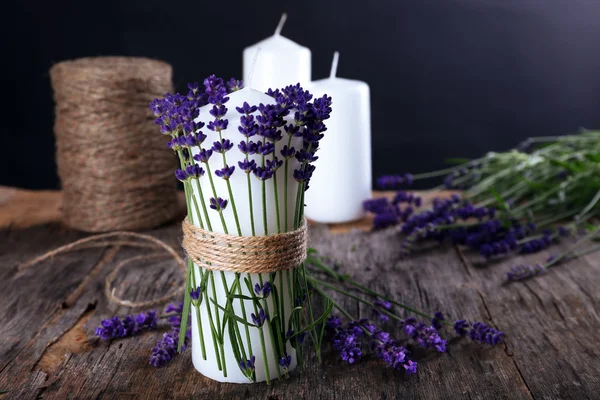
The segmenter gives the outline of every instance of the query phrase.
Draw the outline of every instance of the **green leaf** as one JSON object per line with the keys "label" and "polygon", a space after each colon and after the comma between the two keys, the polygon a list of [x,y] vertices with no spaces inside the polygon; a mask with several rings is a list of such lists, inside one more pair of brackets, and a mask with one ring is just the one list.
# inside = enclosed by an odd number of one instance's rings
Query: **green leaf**
{"label": "green leaf", "polygon": [[225,313],[229,318],[232,318],[238,322],[248,326],[250,327],[254,327],[259,328],[258,326],[245,320],[245,319],[241,318],[234,313],[229,310],[228,310],[217,303],[216,303],[214,299],[210,298],[208,299]]}
{"label": "green leaf", "polygon": [[574,163],[571,163],[553,158],[550,158],[549,161],[552,165],[559,166],[560,166],[574,173],[576,173],[582,171],[582,167]]}
{"label": "green leaf", "polygon": [[322,315],[311,323],[306,326],[301,330],[299,332],[295,332],[291,337],[294,337],[303,332],[306,332],[311,330],[328,317],[333,309],[334,305],[333,301],[332,301],[328,298],[326,298],[326,303],[325,310]]}
{"label": "green leaf", "polygon": [[191,300],[190,295],[191,289],[191,275],[193,272],[193,262],[188,258],[188,267],[186,281],[186,288],[184,296],[184,304],[182,312],[180,328],[180,332],[177,350],[180,354],[185,341],[186,337],[188,321]]}
{"label": "green leaf", "polygon": [[307,250],[307,254],[310,255],[317,254],[317,250],[313,248],[308,248]]}

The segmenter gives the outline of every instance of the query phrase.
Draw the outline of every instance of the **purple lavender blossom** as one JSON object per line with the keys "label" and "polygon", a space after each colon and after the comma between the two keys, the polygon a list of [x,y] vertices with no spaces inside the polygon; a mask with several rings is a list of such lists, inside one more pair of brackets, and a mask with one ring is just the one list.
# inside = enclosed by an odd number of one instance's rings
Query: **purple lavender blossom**
{"label": "purple lavender blossom", "polygon": [[142,331],[155,329],[157,325],[158,319],[156,311],[149,311],[140,313],[136,316],[129,315],[121,319],[117,316],[101,321],[101,327],[96,328],[95,335],[100,337],[102,340],[106,340],[131,336],[133,336]]}
{"label": "purple lavender blossom", "polygon": [[215,170],[215,175],[222,178],[222,179],[227,180],[230,178],[233,173],[235,169],[235,166],[228,167],[226,164],[223,168]]}
{"label": "purple lavender blossom", "polygon": [[201,288],[202,287],[197,287],[196,289],[192,289],[190,292],[190,297],[192,301],[197,301],[199,300],[202,293]]}
{"label": "purple lavender blossom", "polygon": [[219,197],[216,199],[211,197],[210,200],[210,208],[219,212],[225,209],[228,203],[228,200]]}
{"label": "purple lavender blossom", "polygon": [[254,170],[253,172],[255,176],[259,179],[264,181],[269,179],[272,178],[274,171],[271,169],[267,167],[263,167],[257,166]]}
{"label": "purple lavender blossom", "polygon": [[177,179],[183,182],[187,181],[189,178],[188,174],[184,171],[180,169],[176,169],[175,171],[175,175]]}
{"label": "purple lavender blossom", "polygon": [[251,173],[256,169],[257,165],[255,161],[253,160],[242,160],[244,161],[239,161],[238,164],[239,168],[247,174]]}
{"label": "purple lavender blossom", "polygon": [[284,356],[279,359],[279,365],[285,370],[287,370],[289,367],[291,363],[292,359],[290,355],[285,354]]}
{"label": "purple lavender blossom", "polygon": [[280,153],[284,159],[288,159],[293,157],[295,155],[295,151],[296,152],[294,147],[289,147],[286,145],[284,145],[284,146],[280,152]]}
{"label": "purple lavender blossom", "polygon": [[242,106],[243,107],[236,107],[236,110],[241,114],[249,115],[255,112],[258,108],[257,106],[251,106],[246,102],[244,102]]}
{"label": "purple lavender blossom", "polygon": [[231,78],[230,80],[225,83],[227,90],[228,94],[229,93],[242,89],[244,85],[243,81],[234,79],[235,78]]}
{"label": "purple lavender blossom", "polygon": [[377,178],[376,182],[378,187],[382,189],[392,189],[402,185],[412,185],[414,179],[411,174],[401,174],[399,175],[385,175]]}
{"label": "purple lavender blossom", "polygon": [[251,317],[252,321],[257,327],[261,327],[264,323],[266,319],[266,315],[264,309],[261,308],[258,313],[258,316],[253,313],[251,313]]}
{"label": "purple lavender blossom", "polygon": [[469,338],[473,341],[495,345],[502,343],[504,333],[490,327],[486,324],[479,322],[475,322],[472,326],[468,333]]}
{"label": "purple lavender blossom", "polygon": [[374,317],[379,319],[381,323],[385,323],[385,322],[389,321],[389,316],[383,312],[383,310],[388,311],[392,310],[391,309],[391,304],[389,301],[376,298],[374,302],[375,307],[373,308],[372,312]]}
{"label": "purple lavender blossom", "polygon": [[270,294],[272,290],[272,286],[271,286],[270,282],[266,281],[262,286],[258,283],[255,284],[254,288],[254,292],[255,292],[257,296],[262,296],[263,298],[267,298]]}
{"label": "purple lavender blossom", "polygon": [[264,142],[266,143],[258,143],[256,153],[265,156],[270,154],[274,152],[275,148],[273,143],[269,142]]}
{"label": "purple lavender blossom", "polygon": [[246,141],[241,141],[238,145],[238,149],[244,154],[248,155],[249,154],[256,154],[258,151],[258,144],[252,141],[244,142]]}
{"label": "purple lavender blossom", "polygon": [[268,168],[272,170],[274,173],[278,169],[283,165],[283,161],[278,159],[275,155],[272,160],[266,160],[266,168]]}
{"label": "purple lavender blossom", "polygon": [[463,320],[456,320],[453,326],[455,333],[461,336],[465,336],[468,332],[469,324],[467,321]]}
{"label": "purple lavender blossom", "polygon": [[241,370],[247,375],[251,375],[255,370],[255,357],[253,354],[249,359],[240,361],[239,365],[240,365]]}
{"label": "purple lavender blossom", "polygon": [[439,334],[433,325],[428,327],[425,323],[419,323],[413,318],[406,318],[404,322],[404,332],[413,339],[418,346],[426,348],[433,348],[440,352],[446,352],[446,341],[440,338]]}
{"label": "purple lavender blossom", "polygon": [[222,139],[221,141],[217,141],[213,143],[212,150],[213,151],[217,153],[221,153],[222,154],[228,151],[233,147],[233,143],[228,139]]}
{"label": "purple lavender blossom", "polygon": [[442,328],[442,324],[441,321],[445,321],[445,317],[444,314],[438,311],[434,313],[434,317],[432,319],[431,325],[437,330],[441,329]]}
{"label": "purple lavender blossom", "polygon": [[533,265],[515,265],[508,271],[506,275],[508,281],[519,281],[531,278],[542,274],[546,272],[546,268],[541,264],[537,263],[539,264]]}
{"label": "purple lavender blossom", "polygon": [[197,164],[187,166],[185,171],[188,176],[189,177],[198,178],[204,175],[205,173],[204,169]]}
{"label": "purple lavender blossom", "polygon": [[194,155],[193,159],[196,161],[203,163],[207,163],[213,153],[213,151],[209,149],[201,149],[198,154]]}

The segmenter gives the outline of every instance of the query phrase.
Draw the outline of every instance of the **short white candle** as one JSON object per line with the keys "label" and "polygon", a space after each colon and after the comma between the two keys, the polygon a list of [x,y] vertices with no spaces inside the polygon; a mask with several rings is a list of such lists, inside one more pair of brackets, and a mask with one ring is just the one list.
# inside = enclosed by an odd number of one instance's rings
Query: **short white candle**
{"label": "short white candle", "polygon": [[339,53],[335,52],[330,77],[312,82],[309,90],[317,97],[327,94],[332,97],[334,104],[330,119],[326,120],[327,130],[317,153],[318,159],[315,163],[316,169],[311,179],[305,199],[305,216],[315,221],[325,223],[339,223],[360,219],[364,214],[362,202],[371,197],[372,185],[370,99],[370,88],[365,82],[340,78],[336,77]]}
{"label": "short white candle", "polygon": [[299,83],[304,87],[311,82],[311,52],[308,48],[304,47],[281,35],[281,30],[287,17],[284,12],[274,35],[246,48],[243,53],[243,76],[245,81],[249,81],[249,76],[254,63],[255,55],[260,48],[260,57],[256,62],[252,76],[252,88],[265,92],[269,89],[283,88],[288,85]]}
{"label": "short white candle", "polygon": [[[239,133],[240,114],[235,110],[246,102],[251,105],[266,104],[273,104],[275,100],[266,94],[247,87],[226,95],[231,99],[225,104],[228,110],[224,118],[229,120],[228,128],[222,131],[223,138],[231,140],[235,147],[226,154],[228,165],[237,167],[229,180],[235,200],[242,236],[252,236],[250,216],[250,198],[246,174],[238,166],[238,161],[244,160],[245,156],[237,148],[237,144],[246,138]],[[238,383],[250,383],[249,379],[241,372],[233,352],[228,330],[224,331],[224,345],[227,376],[219,369],[213,342],[206,303],[200,304],[200,314],[206,351],[206,361],[202,356],[198,327],[194,307],[191,312],[192,332],[192,358],[195,368],[204,375],[216,381]],[[255,366],[256,382],[266,381],[266,372],[259,330],[263,331],[270,380],[277,379],[279,366],[275,355],[267,320],[261,328],[250,327],[251,350],[247,345],[244,324],[238,323],[246,352],[256,357]],[[296,159],[291,158],[287,187],[284,186],[285,170],[281,167],[277,171],[279,209],[281,218],[281,227],[285,226],[284,209],[288,209],[288,230],[294,230],[294,217],[296,194],[298,184],[292,176],[293,171],[301,165]],[[255,236],[264,236],[262,193],[262,184],[256,177],[251,176],[251,194],[254,216]],[[229,235],[237,235],[236,223],[226,181],[217,177],[213,177],[216,191],[219,197],[229,200],[229,204],[223,213]],[[277,233],[277,222],[273,179],[269,179],[266,186],[267,233],[272,234]],[[210,300],[216,293],[217,303],[223,307],[227,301],[226,291],[219,271],[215,276],[215,287],[208,285],[207,289]],[[214,232],[225,233],[218,213],[208,209],[209,218]],[[213,196],[207,176],[202,176],[201,181],[205,206],[209,208],[209,198]],[[208,163],[212,172],[223,167],[222,154],[214,153]],[[212,120],[209,111],[213,105],[208,105],[200,108],[199,120],[206,122]],[[295,351],[288,341],[285,352],[293,358],[288,370],[294,369],[297,363]],[[286,295],[284,299],[284,316],[283,320],[287,322],[291,313],[291,299]],[[287,279],[280,280],[276,277],[274,283],[280,293],[288,293]],[[252,300],[244,301],[246,313],[246,320],[252,322],[251,313],[255,313]],[[227,288],[231,287],[235,279],[235,272],[224,272]],[[247,276],[251,279],[253,285],[260,282],[259,274],[244,274],[240,275],[242,283]],[[233,302],[234,314],[243,316],[240,299]],[[279,155],[287,140],[281,140],[275,144],[275,154]],[[276,312],[272,294],[266,301],[272,315]],[[194,195],[200,205],[201,197],[196,185],[192,185]],[[202,269],[195,265],[196,282],[200,282]],[[301,148],[302,138],[292,138],[292,145]],[[218,141],[213,132],[207,131],[209,135],[206,142]],[[241,284],[243,296],[252,296],[246,286]],[[256,154],[249,157],[260,165],[262,157]],[[198,221],[198,216],[191,206],[193,221]],[[284,204],[284,190],[288,190],[288,203]],[[214,304],[210,304],[213,320],[215,316]],[[269,274],[262,274],[263,281],[269,281]],[[219,317],[222,322],[225,314],[220,309]],[[292,274],[291,271],[281,271],[276,274]],[[292,116],[288,116],[285,120],[290,124]],[[198,148],[194,148],[193,155],[198,154]],[[257,110],[254,115],[260,114]]]}

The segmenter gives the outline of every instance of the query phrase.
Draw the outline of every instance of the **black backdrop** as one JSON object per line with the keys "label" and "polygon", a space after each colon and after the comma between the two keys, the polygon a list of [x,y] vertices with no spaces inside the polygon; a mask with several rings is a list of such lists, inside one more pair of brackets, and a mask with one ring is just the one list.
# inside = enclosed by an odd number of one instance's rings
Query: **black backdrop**
{"label": "black backdrop", "polygon": [[130,55],[164,59],[174,66],[176,87],[183,90],[187,81],[198,81],[212,72],[225,77],[240,76],[242,49],[272,34],[283,10],[290,14],[282,34],[312,49],[314,80],[327,76],[333,50],[341,51],[338,76],[366,81],[371,85],[374,175],[396,172],[419,172],[441,167],[447,157],[475,157],[489,150],[505,150],[526,137],[572,132],[581,127],[600,127],[600,0],[306,0],[302,1],[272,0],[238,1],[170,0],[58,0],[50,1],[18,1],[3,17],[11,54],[3,54],[2,62],[15,68],[4,77],[9,99],[3,103],[0,184],[34,188],[58,188],[54,159],[52,95],[48,75],[49,66],[61,60],[93,55]]}

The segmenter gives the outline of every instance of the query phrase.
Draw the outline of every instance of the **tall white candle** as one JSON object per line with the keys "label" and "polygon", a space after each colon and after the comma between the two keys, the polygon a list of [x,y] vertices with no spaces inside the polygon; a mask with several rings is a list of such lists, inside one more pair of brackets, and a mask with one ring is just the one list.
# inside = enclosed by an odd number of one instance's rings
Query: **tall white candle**
{"label": "tall white candle", "polygon": [[334,106],[330,117],[327,121],[327,131],[320,143],[320,148],[317,154],[319,158],[315,163],[316,168],[305,196],[305,215],[310,219],[324,223],[338,223],[360,219],[364,214],[362,206],[363,201],[371,197],[372,182],[371,169],[371,133],[370,110],[370,88],[365,82],[340,78],[336,77],[339,53],[335,51],[330,77],[312,82],[309,90],[317,97],[326,94],[333,98]]}
{"label": "tall white candle", "polygon": [[[242,236],[253,236],[250,217],[250,204],[252,204],[256,237],[266,234],[263,224],[263,209],[267,214],[267,223],[266,230],[268,234],[277,233],[277,210],[279,209],[281,230],[286,225],[284,219],[286,207],[288,211],[288,230],[293,230],[296,193],[298,186],[292,175],[294,170],[301,164],[294,158],[290,159],[289,175],[285,186],[285,169],[280,167],[276,172],[278,185],[278,209],[275,203],[273,179],[268,180],[266,186],[266,208],[262,202],[262,184],[257,178],[251,175],[251,186],[249,190],[246,174],[238,168],[238,162],[245,160],[245,155],[238,151],[237,144],[246,138],[237,131],[240,124],[240,113],[235,110],[246,102],[251,105],[266,104],[274,104],[273,98],[257,90],[245,88],[226,95],[231,99],[225,104],[228,110],[224,118],[229,120],[228,128],[222,131],[223,138],[231,140],[236,147],[226,153],[227,164],[237,168],[229,179],[234,197]],[[232,350],[231,340],[227,328],[224,333],[224,345],[227,376],[219,369],[211,332],[207,306],[204,302],[199,308],[207,359],[202,357],[198,326],[194,308],[191,312],[192,330],[192,358],[195,368],[205,376],[220,382],[249,383],[248,379],[241,371]],[[266,381],[266,371],[259,329],[263,332],[270,380],[277,378],[279,366],[275,354],[267,321],[261,328],[250,328],[250,348],[245,337],[245,325],[238,323],[247,356],[255,356],[256,382]],[[213,177],[216,192],[218,196],[229,200],[229,204],[223,212],[226,226],[230,235],[238,235],[231,201],[225,179]],[[208,285],[208,296],[211,300],[216,295],[217,303],[224,307],[227,301],[225,286],[219,272],[216,272],[214,286]],[[279,293],[284,293],[284,321],[288,321],[292,309],[291,300],[288,294],[288,280],[276,277],[274,282]],[[209,208],[209,198],[214,196],[207,175],[200,178],[205,206]],[[208,215],[214,232],[226,233],[218,213],[209,209]],[[212,173],[225,165],[222,155],[215,152],[210,159],[208,164]],[[199,120],[206,122],[213,119],[209,113],[212,104],[200,108]],[[243,301],[245,308],[245,319],[252,322],[251,313],[255,313],[252,300]],[[285,352],[293,358],[288,370],[294,369],[297,363],[295,351],[288,341]],[[223,272],[228,289],[232,286],[236,277],[234,272]],[[250,278],[253,285],[260,282],[260,274],[249,274],[243,273],[240,279]],[[234,314],[244,316],[241,305],[242,300],[233,301]],[[273,294],[266,301],[272,315],[276,312]],[[214,132],[207,131],[206,144],[219,140]],[[281,140],[275,144],[275,154],[279,155],[287,140]],[[200,282],[203,269],[194,266],[196,282]],[[196,185],[192,185],[194,195],[200,205],[201,197]],[[292,138],[292,145],[301,148],[302,138]],[[246,286],[242,285],[242,296],[252,296]],[[261,156],[255,154],[249,157],[261,165]],[[193,207],[190,206],[194,221],[198,221],[198,216]],[[210,304],[210,310],[215,321],[214,305]],[[288,191],[287,204],[284,203],[284,190]],[[269,274],[262,274],[263,281],[269,281]],[[225,314],[220,309],[219,318],[222,322]],[[279,271],[278,274],[292,274],[291,271]],[[199,149],[194,147],[193,154],[198,154]],[[287,123],[291,122],[291,117],[286,117]],[[202,210],[200,218],[204,218]]]}
{"label": "tall white candle", "polygon": [[252,87],[260,91],[265,92],[269,89],[281,88],[291,84],[300,83],[303,87],[311,82],[311,50],[296,43],[280,34],[287,16],[284,12],[274,35],[246,48],[243,53],[243,79],[248,82],[257,49],[261,50],[260,57],[257,61],[252,77]]}

